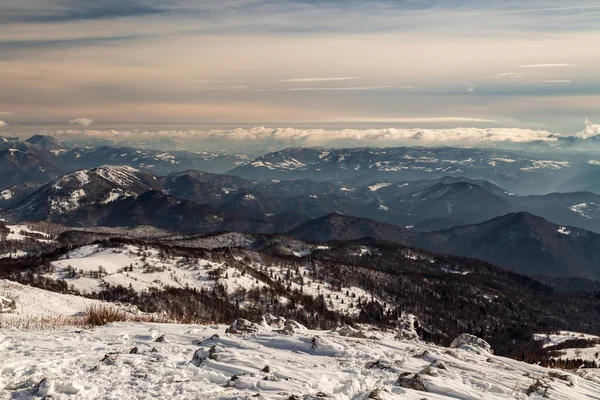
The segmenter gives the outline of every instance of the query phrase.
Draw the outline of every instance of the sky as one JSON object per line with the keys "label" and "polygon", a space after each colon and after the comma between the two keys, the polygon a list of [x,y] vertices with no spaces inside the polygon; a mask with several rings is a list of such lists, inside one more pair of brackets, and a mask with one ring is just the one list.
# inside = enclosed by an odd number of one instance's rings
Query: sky
{"label": "sky", "polygon": [[245,132],[255,126],[323,129],[420,128],[518,128],[567,133],[583,131],[585,118],[600,122],[600,3],[589,0],[400,0],[216,0],[97,0],[89,3],[78,0],[1,0],[0,5],[0,131],[9,134],[56,131],[111,136],[126,131],[196,132],[200,130],[243,128]]}

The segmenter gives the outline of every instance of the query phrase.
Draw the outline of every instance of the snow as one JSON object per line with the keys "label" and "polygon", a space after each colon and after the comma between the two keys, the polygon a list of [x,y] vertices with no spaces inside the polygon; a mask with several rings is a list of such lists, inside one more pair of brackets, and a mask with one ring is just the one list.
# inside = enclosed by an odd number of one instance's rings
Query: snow
{"label": "snow", "polygon": [[49,201],[51,210],[58,213],[65,213],[76,209],[79,207],[81,199],[86,196],[85,189],[77,189],[70,192],[69,197],[64,197],[56,196],[50,197]]}
{"label": "snow", "polygon": [[[248,289],[265,286],[263,282],[259,282],[247,275],[242,275],[240,271],[232,267],[228,268],[222,263],[197,258],[169,257],[162,255],[159,250],[153,248],[143,249],[139,247],[130,245],[121,247],[113,247],[103,248],[96,245],[89,245],[72,251],[66,256],[50,264],[56,269],[45,276],[56,280],[63,279],[76,290],[82,293],[88,293],[101,290],[105,284],[126,286],[138,291],[154,288],[176,287],[181,288],[189,287],[201,289],[213,287],[217,281],[211,275],[216,274],[218,280],[232,293],[241,288]],[[75,277],[69,274],[69,266],[77,272]],[[99,277],[100,266],[103,272]]]}
{"label": "snow", "polygon": [[572,232],[565,227],[559,227],[558,232],[559,233],[565,235],[570,235],[571,233]]}
{"label": "snow", "polygon": [[[258,332],[239,335],[227,334],[225,326],[174,325],[117,323],[90,330],[63,329],[51,333],[0,329],[0,347],[3,356],[0,371],[0,397],[20,399],[49,395],[58,399],[232,399],[305,400],[323,398],[342,400],[374,398],[373,392],[379,390],[379,399],[424,399],[543,399],[543,391],[534,391],[529,397],[524,393],[537,379],[548,383],[548,398],[559,400],[597,399],[600,392],[600,383],[589,381],[569,373],[559,372],[565,379],[551,378],[551,370],[498,356],[466,346],[449,349],[398,337],[397,332],[365,331],[367,339],[340,335],[343,330],[319,331],[295,329],[293,333],[278,333],[265,324],[257,324]],[[401,387],[397,379],[404,373],[416,374],[429,393]],[[156,337],[166,334],[164,342],[156,342]],[[42,389],[34,394],[36,385]]]}
{"label": "snow", "polygon": [[13,195],[12,191],[8,189],[6,189],[0,193],[0,197],[5,200],[9,200],[12,199]]}
{"label": "snow", "polygon": [[[571,210],[576,213],[585,218],[591,219],[593,217],[588,216],[585,212],[588,207],[588,203],[579,203],[581,204],[576,204],[570,207]],[[589,204],[594,205],[594,202]]]}
{"label": "snow", "polygon": [[51,242],[49,235],[45,233],[29,229],[26,225],[8,225],[6,226],[11,232],[7,235],[6,240],[19,241],[28,240],[32,239],[41,242],[47,243]]}
{"label": "snow", "polygon": [[301,169],[307,165],[292,157],[286,157],[282,160],[278,162],[265,161],[265,157],[260,157],[262,158],[256,160],[249,164],[250,166],[255,167],[264,167],[272,170],[276,169],[291,170]]}
{"label": "snow", "polygon": [[371,191],[377,191],[380,189],[391,186],[393,184],[389,182],[385,182],[381,183],[377,183],[367,187]]}
{"label": "snow", "polygon": [[541,169],[548,169],[559,170],[563,168],[569,168],[571,165],[571,163],[567,161],[542,160],[533,160],[529,162],[531,162],[532,166],[520,168],[523,171],[533,171]]}
{"label": "snow", "polygon": [[560,331],[555,333],[541,334],[534,334],[533,337],[535,340],[539,340],[544,342],[544,347],[553,346],[570,340],[583,339],[587,340],[600,339],[600,336],[596,336],[592,335],[569,331]]}
{"label": "snow", "polygon": [[83,312],[90,306],[100,304],[103,302],[78,296],[56,293],[6,280],[0,280],[0,296],[16,299],[17,307],[15,313],[20,316],[55,316],[59,315],[70,316]]}
{"label": "snow", "polygon": [[497,161],[507,163],[512,163],[516,162],[516,160],[507,158],[492,158],[493,161]]}
{"label": "snow", "polygon": [[19,249],[9,253],[0,254],[0,259],[11,258],[19,258],[24,257],[28,255],[28,253],[22,250]]}

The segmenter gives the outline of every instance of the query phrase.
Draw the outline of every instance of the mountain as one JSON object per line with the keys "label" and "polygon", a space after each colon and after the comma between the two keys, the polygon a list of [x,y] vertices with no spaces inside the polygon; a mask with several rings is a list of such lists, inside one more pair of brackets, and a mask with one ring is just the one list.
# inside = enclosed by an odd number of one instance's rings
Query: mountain
{"label": "mountain", "polygon": [[542,217],[556,224],[563,225],[570,225],[600,233],[600,195],[589,192],[575,192],[571,193],[552,193],[544,195],[521,196],[515,196],[510,199],[523,210]]}
{"label": "mountain", "polygon": [[27,143],[40,146],[54,154],[59,154],[67,151],[68,147],[63,144],[53,136],[37,134],[24,141]]}
{"label": "mountain", "polygon": [[595,193],[600,195],[600,169],[596,168],[594,170],[578,175],[569,179],[562,184],[558,189],[562,192],[568,192],[587,191]]}
{"label": "mountain", "polygon": [[476,185],[465,182],[448,184],[439,183],[418,192],[401,196],[385,203],[388,208],[406,213],[406,219],[403,225],[410,225],[422,220],[437,218],[450,218],[467,222],[480,222],[518,210],[514,205]]}
{"label": "mountain", "polygon": [[448,230],[423,234],[412,241],[412,245],[434,251],[471,257],[481,259],[523,274],[562,277],[579,277],[589,279],[600,280],[600,235],[595,233],[576,228],[555,225],[542,218],[523,212],[505,215],[479,224],[455,227]]}
{"label": "mountain", "polygon": [[106,204],[121,198],[136,196],[150,190],[160,187],[158,181],[153,175],[126,166],[106,166],[89,170],[82,170],[62,177],[42,186],[30,195],[7,209],[3,216],[9,220],[48,220],[53,221],[61,215],[70,213],[91,204]]}
{"label": "mountain", "polygon": [[373,220],[348,216],[337,213],[333,213],[328,215],[305,222],[287,232],[290,236],[306,240],[323,241],[321,242],[334,241],[348,241],[369,238],[378,241],[392,242],[406,244],[412,241],[413,234],[406,229]]}
{"label": "mountain", "polygon": [[327,241],[342,241],[369,238],[378,241],[386,241],[447,254],[452,254],[484,260],[522,274],[558,277],[577,277],[600,281],[600,235],[580,229],[555,225],[541,218],[524,212],[510,214],[477,224],[454,227],[446,230],[434,232],[412,232],[398,227],[375,221],[336,214],[331,215],[306,222],[287,232],[291,236],[306,240]]}
{"label": "mountain", "polygon": [[255,233],[268,233],[288,230],[291,224],[274,224],[261,220],[222,213],[208,205],[201,205],[188,201],[175,198],[157,190],[149,190],[138,196],[123,196],[111,201],[97,202],[87,202],[68,212],[53,215],[49,219],[54,222],[69,226],[75,226],[134,227],[142,225],[183,233],[209,233],[223,231],[234,231]]}
{"label": "mountain", "polygon": [[573,161],[563,154],[544,154],[545,160],[523,152],[506,150],[446,147],[411,147],[377,148],[362,147],[349,149],[299,148],[290,148],[264,155],[250,162],[232,169],[229,173],[246,179],[261,180],[277,179],[288,180],[309,178],[316,181],[335,180],[346,180],[365,176],[369,176],[367,183],[377,181],[389,181],[394,182],[441,178],[445,176],[487,180],[514,193],[523,193],[527,194],[554,189],[555,182],[572,176],[571,168]]}
{"label": "mountain", "polygon": [[102,146],[89,148],[75,148],[59,156],[61,160],[70,165],[74,165],[79,169],[94,168],[103,165],[116,165],[129,166],[140,169],[147,170],[159,175],[165,175],[173,172],[193,169],[211,172],[222,172],[247,161],[246,156],[242,155],[228,155],[220,153],[207,152],[165,151],[118,146]]}
{"label": "mountain", "polygon": [[383,181],[373,181],[361,186],[356,187],[356,184],[368,179],[372,179],[368,175],[353,179],[337,182],[341,186],[348,186],[354,188],[352,192],[358,195],[362,195],[382,199],[390,199],[424,190],[437,184],[469,183],[480,187],[493,194],[506,200],[512,198],[513,194],[483,179],[472,179],[464,177],[458,177],[446,176],[436,179],[422,179],[414,181],[387,182]]}
{"label": "mountain", "polygon": [[1,191],[0,194],[0,210],[2,210],[10,207],[13,205],[18,204],[38,189],[42,184],[35,182],[27,182],[19,185],[15,185]]}
{"label": "mountain", "polygon": [[408,228],[412,232],[431,232],[444,230],[463,225],[469,225],[464,221],[451,218],[441,217],[436,217],[429,219],[423,220],[416,223]]}
{"label": "mountain", "polygon": [[5,189],[15,185],[19,185],[28,182],[35,182],[44,183],[57,178],[63,174],[64,170],[59,167],[60,163],[50,161],[37,152],[25,151],[15,148],[0,147],[0,175],[3,179],[0,179],[0,189]]}

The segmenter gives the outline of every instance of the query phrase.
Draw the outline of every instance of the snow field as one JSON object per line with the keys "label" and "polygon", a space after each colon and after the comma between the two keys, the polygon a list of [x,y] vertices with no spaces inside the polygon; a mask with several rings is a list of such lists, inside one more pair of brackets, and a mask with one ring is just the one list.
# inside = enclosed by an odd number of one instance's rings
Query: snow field
{"label": "snow field", "polygon": [[[273,400],[329,398],[338,400],[365,399],[377,391],[380,399],[542,399],[544,390],[533,391],[529,397],[525,392],[538,380],[548,386],[547,397],[553,399],[598,399],[600,385],[574,375],[495,356],[480,349],[468,347],[449,349],[415,341],[397,340],[390,332],[374,332],[379,339],[362,339],[341,336],[338,332],[318,331],[298,329],[292,334],[279,333],[264,326],[257,333],[241,335],[226,334],[224,326],[171,325],[118,323],[91,330],[65,330],[53,333],[0,330],[0,350],[4,357],[0,369],[0,398],[27,399],[35,397],[36,392],[50,395],[55,399],[145,399],[158,398],[181,399],[266,399]],[[418,374],[428,393],[404,387],[397,381],[403,373]],[[155,341],[164,333],[166,341]]]}

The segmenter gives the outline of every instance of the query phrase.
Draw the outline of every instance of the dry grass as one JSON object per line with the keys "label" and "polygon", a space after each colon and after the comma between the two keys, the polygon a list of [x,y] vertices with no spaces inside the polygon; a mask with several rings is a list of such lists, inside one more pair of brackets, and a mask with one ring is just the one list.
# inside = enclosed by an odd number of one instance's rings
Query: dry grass
{"label": "dry grass", "polygon": [[0,329],[5,329],[9,328],[23,330],[53,330],[68,326],[75,327],[84,327],[82,318],[78,317],[64,316],[60,315],[54,316],[26,316],[18,315],[0,314]]}
{"label": "dry grass", "polygon": [[89,306],[85,311],[82,316],[66,316],[62,315],[50,316],[17,315],[5,314],[0,314],[0,329],[12,328],[22,330],[54,330],[68,327],[89,328],[115,322],[133,322],[156,323],[183,323],[166,315],[152,314],[132,314],[124,311],[116,306],[107,304]]}

